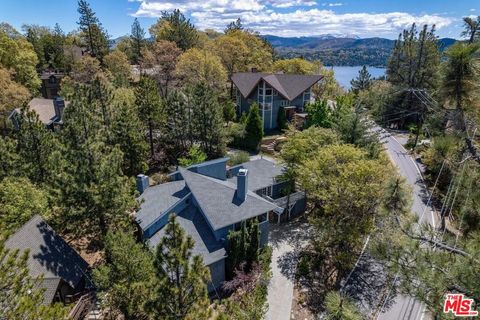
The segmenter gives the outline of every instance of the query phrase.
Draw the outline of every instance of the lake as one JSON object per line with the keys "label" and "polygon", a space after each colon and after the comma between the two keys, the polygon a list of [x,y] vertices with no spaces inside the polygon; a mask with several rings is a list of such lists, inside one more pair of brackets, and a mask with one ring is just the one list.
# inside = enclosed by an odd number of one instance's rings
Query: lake
{"label": "lake", "polygon": [[[325,68],[333,68],[335,75],[336,80],[338,81],[340,85],[347,89],[351,88],[350,81],[358,76],[359,69],[360,71],[363,66],[334,66]],[[369,73],[375,78],[385,75],[386,70],[385,68],[369,67],[368,68]]]}

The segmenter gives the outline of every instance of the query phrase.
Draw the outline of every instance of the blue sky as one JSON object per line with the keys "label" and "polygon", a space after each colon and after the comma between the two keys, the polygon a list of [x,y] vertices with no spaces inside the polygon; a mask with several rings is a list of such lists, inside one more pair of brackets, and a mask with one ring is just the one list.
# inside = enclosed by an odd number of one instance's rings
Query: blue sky
{"label": "blue sky", "polygon": [[[111,36],[116,37],[128,34],[134,17],[139,17],[141,24],[147,29],[164,10],[169,11],[179,7],[199,29],[209,28],[222,30],[227,23],[241,17],[245,25],[264,34],[273,34],[283,36],[303,36],[327,34],[354,35],[361,37],[379,36],[394,39],[402,29],[414,22],[421,24],[436,24],[439,37],[459,37],[462,28],[461,17],[471,15],[480,15],[480,0],[474,0],[344,0],[325,1],[321,0],[152,0],[90,0],[90,4]],[[57,21],[66,32],[76,29],[78,17],[76,0],[0,0],[0,21],[7,22],[19,29],[23,23],[53,26]]]}

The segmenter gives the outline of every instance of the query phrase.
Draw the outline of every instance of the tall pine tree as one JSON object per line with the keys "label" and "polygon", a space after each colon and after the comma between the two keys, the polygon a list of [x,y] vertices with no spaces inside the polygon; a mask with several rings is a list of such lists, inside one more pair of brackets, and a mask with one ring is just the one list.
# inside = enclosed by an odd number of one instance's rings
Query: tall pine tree
{"label": "tall pine tree", "polygon": [[82,32],[81,37],[88,50],[93,57],[97,57],[101,62],[103,58],[107,53],[109,49],[108,38],[108,34],[103,28],[100,22],[95,13],[91,8],[89,4],[86,0],[78,0],[78,12],[80,16],[78,23],[79,27]]}
{"label": "tall pine tree", "polygon": [[154,132],[164,120],[164,111],[156,82],[154,79],[146,75],[142,75],[140,81],[137,86],[135,91],[136,103],[138,107],[139,117],[148,130],[148,139],[150,147],[150,155],[152,159],[155,153],[154,142]]}
{"label": "tall pine tree", "polygon": [[185,233],[176,219],[176,215],[172,214],[166,227],[164,236],[156,250],[156,254],[154,263],[158,280],[157,294],[154,300],[150,305],[151,311],[155,318],[171,320],[184,319],[208,319],[211,313],[209,307],[210,303],[207,294],[207,285],[210,280],[210,274],[201,257],[197,255],[193,256],[192,251],[194,244],[193,239]]}
{"label": "tall pine tree", "polygon": [[132,57],[133,63],[139,65],[142,57],[142,50],[145,46],[146,42],[145,37],[145,31],[141,26],[137,18],[136,17],[133,24],[132,24],[130,37],[132,44]]}

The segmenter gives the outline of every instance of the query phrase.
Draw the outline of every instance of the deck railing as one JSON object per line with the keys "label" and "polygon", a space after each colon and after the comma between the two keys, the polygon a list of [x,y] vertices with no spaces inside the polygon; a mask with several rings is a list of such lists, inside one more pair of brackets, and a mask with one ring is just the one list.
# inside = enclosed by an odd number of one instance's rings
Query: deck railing
{"label": "deck railing", "polygon": [[92,307],[94,303],[94,294],[93,292],[89,292],[89,293],[82,295],[78,300],[75,305],[72,309],[69,314],[68,319],[77,320],[83,319],[90,310]]}

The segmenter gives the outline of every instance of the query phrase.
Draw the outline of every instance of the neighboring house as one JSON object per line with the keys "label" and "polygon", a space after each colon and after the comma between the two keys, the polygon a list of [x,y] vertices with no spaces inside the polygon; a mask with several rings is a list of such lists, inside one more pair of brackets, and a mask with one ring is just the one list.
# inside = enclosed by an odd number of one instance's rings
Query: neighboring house
{"label": "neighboring house", "polygon": [[[68,106],[69,102],[65,102],[62,98],[56,97],[55,99],[33,98],[28,104],[28,108],[33,111],[37,113],[41,122],[47,127],[54,130],[55,125],[63,125],[63,115],[65,107]],[[11,112],[9,119],[13,122],[14,126],[18,128],[18,123],[17,118],[21,111],[18,107]]]}
{"label": "neighboring house", "polygon": [[42,281],[38,286],[45,290],[43,303],[47,305],[56,302],[69,303],[75,301],[89,286],[88,275],[88,265],[86,261],[59,236],[55,232],[40,216],[36,215],[12,235],[8,239],[5,243],[6,248],[13,250],[17,249],[22,252],[29,250],[29,257],[27,263],[28,270],[32,278],[42,277]]}
{"label": "neighboring house", "polygon": [[41,86],[41,90],[42,96],[46,99],[53,99],[59,96],[60,87],[60,83],[65,74],[56,70],[51,70],[49,71],[45,71],[40,74],[40,78],[42,82]]}
{"label": "neighboring house", "polygon": [[260,240],[261,245],[265,245],[268,241],[269,217],[276,216],[283,211],[270,196],[280,195],[280,182],[275,178],[282,173],[282,169],[271,162],[262,159],[249,162],[227,169],[226,164],[229,158],[222,158],[191,166],[186,169],[182,168],[170,175],[172,181],[154,186],[148,187],[148,177],[141,175],[137,178],[137,187],[142,194],[139,198],[140,208],[135,217],[140,229],[142,239],[153,248],[157,246],[164,234],[164,228],[171,213],[177,213],[178,222],[195,241],[194,253],[202,256],[205,264],[209,267],[213,282],[209,284],[209,292],[217,289],[225,279],[225,264],[228,232],[232,230],[239,230],[242,222],[252,219],[259,219],[261,233]]}
{"label": "neighboring house", "polygon": [[281,107],[286,114],[287,120],[291,121],[295,118],[295,114],[304,112],[304,106],[312,100],[311,87],[324,77],[320,75],[273,74],[256,72],[251,72],[247,73],[235,73],[230,77],[236,88],[236,103],[238,113],[248,112],[251,105],[255,102],[260,106],[260,113],[263,119],[264,128],[267,132],[278,127],[277,119]]}

